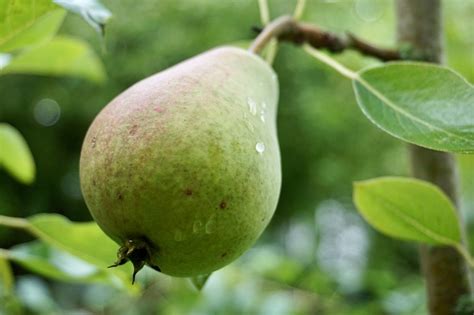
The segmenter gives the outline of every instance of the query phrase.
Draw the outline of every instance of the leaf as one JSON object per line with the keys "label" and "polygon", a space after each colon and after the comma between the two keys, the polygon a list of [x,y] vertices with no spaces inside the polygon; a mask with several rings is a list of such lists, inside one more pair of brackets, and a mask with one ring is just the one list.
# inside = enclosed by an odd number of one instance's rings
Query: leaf
{"label": "leaf", "polygon": [[42,45],[36,46],[11,60],[0,72],[0,74],[18,73],[25,74],[53,75],[58,76],[72,76],[81,77],[97,83],[103,82],[105,78],[105,72],[102,63],[87,43],[80,40],[66,37],[57,37]]}
{"label": "leaf", "polygon": [[62,23],[66,14],[66,11],[62,9],[56,9],[46,13],[38,18],[30,27],[24,29],[11,38],[0,46],[0,51],[7,52],[46,42],[52,38]]}
{"label": "leaf", "polygon": [[384,177],[355,183],[354,188],[354,203],[361,214],[374,228],[392,237],[432,244],[455,245],[461,243],[461,235],[458,221],[454,206],[445,194],[437,187],[427,182],[415,179],[398,177]]}
{"label": "leaf", "polygon": [[39,27],[35,23],[40,22],[40,24],[44,23],[43,18],[51,12],[59,8],[49,0],[38,0],[34,1],[28,0],[2,0],[0,3],[0,47],[4,45],[17,36],[21,36],[30,31],[31,28],[35,28]]}
{"label": "leaf", "polygon": [[209,275],[201,275],[189,278],[194,287],[199,291],[201,291],[205,285],[212,274],[207,274]]}
{"label": "leaf", "polygon": [[44,241],[50,244],[67,251],[72,254],[88,262],[99,266],[106,267],[115,260],[118,245],[105,235],[94,222],[85,222],[73,223],[63,216],[56,214],[40,214],[27,218],[33,228],[34,234]]}
{"label": "leaf", "polygon": [[105,31],[105,26],[108,21],[112,15],[110,11],[102,5],[99,1],[95,0],[54,0],[55,3],[74,13],[81,15],[84,20],[94,28],[97,32],[103,36]]}
{"label": "leaf", "polygon": [[19,181],[25,184],[29,184],[33,182],[35,177],[35,164],[31,153],[25,140],[18,130],[6,123],[0,123],[0,168],[4,168],[15,178]]}
{"label": "leaf", "polygon": [[12,55],[10,54],[0,53],[0,70],[8,64],[12,58]]}
{"label": "leaf", "polygon": [[65,10],[61,9],[56,9],[45,14],[37,19],[34,24],[20,32],[0,47],[0,50],[6,52],[42,43],[51,39],[56,33],[63,21],[66,14]]}
{"label": "leaf", "polygon": [[56,249],[44,243],[37,241],[26,243],[14,247],[8,251],[8,258],[31,271],[56,280],[85,283],[100,283],[113,284],[118,282],[112,278],[112,274],[103,269],[100,269],[93,265],[85,262],[65,252]]}
{"label": "leaf", "polygon": [[14,283],[14,278],[9,261],[7,259],[4,250],[0,249],[0,314],[23,314],[21,304],[15,296]]}
{"label": "leaf", "polygon": [[67,252],[95,266],[101,270],[105,270],[114,274],[121,279],[121,286],[127,288],[130,293],[137,293],[140,287],[131,285],[132,266],[127,264],[118,268],[109,269],[106,267],[116,260],[116,253],[119,246],[115,243],[102,232],[95,222],[79,223],[72,222],[60,215],[56,214],[40,214],[28,218],[29,225],[28,230],[44,242],[54,247]]}
{"label": "leaf", "polygon": [[[127,289],[129,293],[136,294],[140,292],[140,286],[132,286],[131,280],[132,270],[131,263],[114,269],[107,268],[117,257],[116,253],[119,246],[106,236],[94,222],[85,222],[75,223],[58,214],[39,214],[26,219],[4,216],[0,216],[0,225],[24,229],[54,249],[45,248],[38,245],[25,248],[15,248],[11,257],[19,262],[27,264],[29,268],[38,272],[42,272],[51,277],[65,277],[70,280],[72,276],[79,278],[83,277],[88,281],[100,281],[103,272],[113,276],[109,278],[116,286]],[[72,270],[69,265],[74,258],[62,252],[66,252],[76,257],[74,264],[82,263],[82,270]],[[53,259],[51,255],[57,256],[59,252],[53,249],[60,250],[63,263],[57,264],[57,257]],[[59,271],[51,269],[51,264],[55,264]],[[35,258],[36,266],[28,260]],[[46,249],[53,252],[48,253]],[[94,274],[96,268],[98,273]]]}
{"label": "leaf", "polygon": [[458,74],[447,68],[430,64],[407,62],[396,62],[362,71],[352,80],[358,104],[366,116],[376,125],[393,136],[414,144],[436,150],[463,153],[474,153],[474,87]]}
{"label": "leaf", "polygon": [[11,294],[13,290],[13,286],[14,280],[12,271],[9,263],[2,253],[4,252],[0,248],[0,298]]}

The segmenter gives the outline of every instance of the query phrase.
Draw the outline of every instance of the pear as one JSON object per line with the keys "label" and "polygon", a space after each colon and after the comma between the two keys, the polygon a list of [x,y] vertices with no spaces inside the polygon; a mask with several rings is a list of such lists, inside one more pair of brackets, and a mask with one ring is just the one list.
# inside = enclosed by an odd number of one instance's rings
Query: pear
{"label": "pear", "polygon": [[80,162],[80,175],[82,192],[91,214],[102,230],[120,246],[116,266],[131,261],[135,267],[134,276],[145,265],[172,276],[187,277],[208,274],[232,262],[253,245],[268,224],[277,205],[281,184],[281,168],[276,126],[278,91],[277,77],[271,67],[255,54],[233,47],[220,47],[201,54],[136,83],[111,101],[96,117],[88,131],[83,144]]}

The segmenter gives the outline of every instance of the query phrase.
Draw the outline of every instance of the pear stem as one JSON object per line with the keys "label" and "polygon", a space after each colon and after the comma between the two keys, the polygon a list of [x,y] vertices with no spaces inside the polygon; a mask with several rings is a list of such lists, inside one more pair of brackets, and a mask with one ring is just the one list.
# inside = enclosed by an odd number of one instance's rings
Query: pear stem
{"label": "pear stem", "polygon": [[287,41],[298,45],[305,44],[317,49],[326,49],[333,53],[340,53],[348,49],[352,49],[364,55],[373,57],[383,61],[390,61],[403,59],[402,53],[397,49],[390,49],[382,48],[367,42],[350,33],[346,33],[346,37],[327,31],[323,30],[317,26],[311,24],[299,22],[293,17],[289,16],[281,16],[266,25],[250,46],[249,51],[259,55],[263,50],[274,38],[280,41]]}
{"label": "pear stem", "polygon": [[286,33],[294,27],[296,26],[296,21],[292,17],[288,16],[281,16],[268,24],[253,42],[249,49],[249,51],[259,55],[269,42],[274,38],[279,38],[282,34]]}

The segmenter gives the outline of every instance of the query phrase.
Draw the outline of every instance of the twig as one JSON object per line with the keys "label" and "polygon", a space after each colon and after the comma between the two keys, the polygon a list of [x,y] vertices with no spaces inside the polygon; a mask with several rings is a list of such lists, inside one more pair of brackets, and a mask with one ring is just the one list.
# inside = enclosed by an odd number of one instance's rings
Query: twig
{"label": "twig", "polygon": [[311,46],[318,49],[326,49],[333,53],[339,53],[348,49],[357,51],[364,55],[374,57],[382,61],[401,60],[402,58],[399,50],[381,48],[367,42],[357,37],[353,34],[348,33],[347,36],[341,36],[335,33],[323,30],[316,26],[311,24],[298,22],[290,16],[282,16],[267,25],[255,40],[249,50],[255,53],[260,53],[272,38],[278,38],[279,41],[287,41],[299,45],[306,43]]}
{"label": "twig", "polygon": [[295,20],[300,20],[303,14],[306,4],[306,0],[298,0],[294,12],[293,16]]}
{"label": "twig", "polygon": [[270,21],[270,16],[268,4],[267,0],[259,0],[258,2],[259,6],[260,18],[263,25],[267,25]]}
{"label": "twig", "polygon": [[[262,24],[263,25],[265,26],[270,23],[270,14],[267,0],[258,0],[259,6],[260,15]],[[268,45],[269,47],[265,59],[270,66],[273,62],[277,52],[278,48],[278,43],[277,39],[273,38]]]}
{"label": "twig", "polygon": [[11,217],[0,215],[0,225],[2,225],[14,228],[28,228],[29,224],[29,223],[26,219],[14,217]]}
{"label": "twig", "polygon": [[306,52],[320,61],[331,67],[337,71],[342,75],[348,78],[353,80],[358,78],[358,77],[357,73],[356,73],[337,62],[333,59],[325,54],[316,49],[315,49],[307,44],[305,44],[303,48]]}
{"label": "twig", "polygon": [[401,60],[402,58],[401,53],[397,50],[380,48],[366,42],[360,39],[353,34],[349,32],[347,34],[349,43],[349,47],[360,52],[362,54],[369,56],[375,57],[382,61],[386,61]]}
{"label": "twig", "polygon": [[258,54],[262,51],[269,42],[274,38],[279,38],[283,34],[287,32],[293,28],[297,23],[289,16],[281,16],[273,21],[265,27],[261,33],[257,37],[253,42],[248,51]]}

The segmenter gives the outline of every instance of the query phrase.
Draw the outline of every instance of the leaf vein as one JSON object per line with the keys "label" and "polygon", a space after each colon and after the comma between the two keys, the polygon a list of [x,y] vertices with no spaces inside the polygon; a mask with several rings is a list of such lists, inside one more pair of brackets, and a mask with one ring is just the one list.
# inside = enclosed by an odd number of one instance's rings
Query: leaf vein
{"label": "leaf vein", "polygon": [[381,101],[386,104],[396,112],[404,116],[410,120],[415,121],[425,126],[429,129],[435,129],[444,133],[452,137],[461,139],[461,140],[469,143],[469,140],[462,136],[451,132],[445,129],[429,123],[429,122],[415,116],[409,112],[400,107],[394,102],[384,95],[378,90],[365,80],[359,75],[355,79],[360,83],[370,92],[377,98]]}
{"label": "leaf vein", "polygon": [[414,228],[421,233],[430,238],[438,242],[438,243],[454,245],[459,243],[458,242],[439,234],[435,231],[433,231],[421,224],[414,218],[411,217],[403,212],[397,209],[397,205],[390,200],[379,195],[375,193],[367,191],[367,194],[371,195],[374,198],[381,200],[385,204],[387,209],[401,219],[406,223]]}

